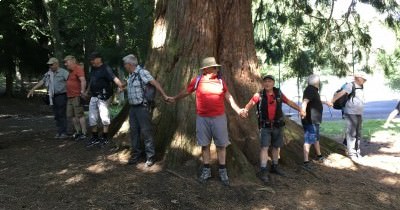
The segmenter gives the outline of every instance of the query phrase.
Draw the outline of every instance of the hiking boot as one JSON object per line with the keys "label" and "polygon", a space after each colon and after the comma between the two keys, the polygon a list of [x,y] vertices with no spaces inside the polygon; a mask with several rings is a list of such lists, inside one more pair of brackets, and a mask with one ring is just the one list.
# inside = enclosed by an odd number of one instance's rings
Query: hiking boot
{"label": "hiking boot", "polygon": [[270,172],[281,176],[286,176],[286,175],[279,167],[278,169],[278,164],[273,164],[272,163]]}
{"label": "hiking boot", "polygon": [[199,180],[201,183],[205,183],[210,177],[211,179],[211,168],[203,168],[202,171],[201,176],[200,174]]}
{"label": "hiking boot", "polygon": [[325,157],[321,155],[322,156],[317,156],[314,160],[319,162],[323,162],[325,159]]}
{"label": "hiking boot", "polygon": [[85,146],[87,147],[85,148],[90,148],[99,144],[100,144],[100,139],[96,137],[91,137],[88,142],[87,142]]}
{"label": "hiking boot", "polygon": [[257,177],[265,184],[269,183],[269,177],[268,170],[265,168],[261,169],[257,174]]}
{"label": "hiking boot", "polygon": [[80,141],[88,139],[87,138],[87,136],[85,134],[81,134],[76,140],[76,141]]}
{"label": "hiking boot", "polygon": [[228,186],[230,185],[229,180],[227,173],[227,172],[226,168],[222,168],[224,169],[219,169],[219,173],[220,179],[223,184],[223,185]]}
{"label": "hiking boot", "polygon": [[146,168],[147,167],[150,167],[155,164],[153,163],[155,162],[152,158],[151,158],[147,159],[147,161],[145,163]]}
{"label": "hiking boot", "polygon": [[314,168],[311,162],[309,160],[308,162],[304,162],[302,168],[308,171],[312,171]]}

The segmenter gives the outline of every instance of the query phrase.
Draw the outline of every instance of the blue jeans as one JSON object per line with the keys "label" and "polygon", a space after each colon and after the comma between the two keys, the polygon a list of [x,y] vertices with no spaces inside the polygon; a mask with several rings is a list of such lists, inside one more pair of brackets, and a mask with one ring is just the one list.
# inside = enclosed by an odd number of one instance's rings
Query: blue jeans
{"label": "blue jeans", "polygon": [[67,99],[67,95],[65,94],[58,94],[60,95],[55,95],[53,98],[53,108],[54,116],[56,121],[56,125],[58,130],[58,134],[67,134],[67,119],[66,115]]}
{"label": "blue jeans", "polygon": [[141,106],[131,106],[129,116],[130,130],[132,150],[133,154],[133,158],[139,159],[142,153],[141,143],[140,138],[142,135],[144,144],[146,156],[147,159],[152,159],[155,155],[154,141],[153,134],[153,128],[151,116],[149,111],[147,107],[139,105]]}
{"label": "blue jeans", "polygon": [[309,124],[307,125],[303,125],[304,133],[304,140],[305,144],[313,144],[317,141],[319,141],[319,124]]}

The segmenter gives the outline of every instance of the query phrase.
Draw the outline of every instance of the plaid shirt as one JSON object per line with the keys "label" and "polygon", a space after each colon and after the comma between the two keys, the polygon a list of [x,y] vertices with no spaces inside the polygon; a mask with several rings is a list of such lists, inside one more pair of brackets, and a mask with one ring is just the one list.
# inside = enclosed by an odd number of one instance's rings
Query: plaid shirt
{"label": "plaid shirt", "polygon": [[[143,88],[145,88],[145,85],[154,79],[151,75],[148,70],[141,68],[138,64],[135,71],[135,72],[130,74],[127,81],[128,85],[128,90],[127,88],[128,96],[128,100],[130,105],[136,105],[140,104],[144,102],[143,95]],[[142,84],[140,84],[139,75],[139,73],[142,81]]]}

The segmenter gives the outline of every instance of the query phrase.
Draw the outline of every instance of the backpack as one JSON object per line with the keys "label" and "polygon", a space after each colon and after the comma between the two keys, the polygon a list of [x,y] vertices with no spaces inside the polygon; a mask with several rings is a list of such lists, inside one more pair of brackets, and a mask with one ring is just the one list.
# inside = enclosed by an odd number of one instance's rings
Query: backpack
{"label": "backpack", "polygon": [[[150,83],[146,83],[148,84],[144,85],[141,76],[139,71],[137,75],[141,86],[141,88],[143,91],[143,103],[152,106],[154,106],[155,102],[156,88]],[[134,77],[133,81],[135,79]]]}
{"label": "backpack", "polygon": [[[351,82],[352,86],[352,90],[350,94],[345,94],[336,100],[333,104],[333,108],[338,110],[342,110],[345,106],[348,100],[353,99],[355,96],[355,90],[358,89],[363,89],[363,87],[359,88],[356,88],[354,82]],[[334,95],[335,95],[344,89],[344,87],[349,83],[345,83],[345,84],[341,86],[341,88],[336,91]]]}

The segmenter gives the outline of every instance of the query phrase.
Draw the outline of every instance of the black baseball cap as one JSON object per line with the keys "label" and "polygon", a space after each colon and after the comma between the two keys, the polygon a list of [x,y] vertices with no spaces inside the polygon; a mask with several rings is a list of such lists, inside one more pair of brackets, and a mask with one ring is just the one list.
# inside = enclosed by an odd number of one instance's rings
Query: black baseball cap
{"label": "black baseball cap", "polygon": [[264,76],[262,80],[265,81],[266,79],[270,79],[274,81],[275,81],[275,78],[271,75],[268,75]]}
{"label": "black baseball cap", "polygon": [[98,52],[92,52],[89,56],[89,60],[92,60],[96,58],[102,58],[101,54]]}

